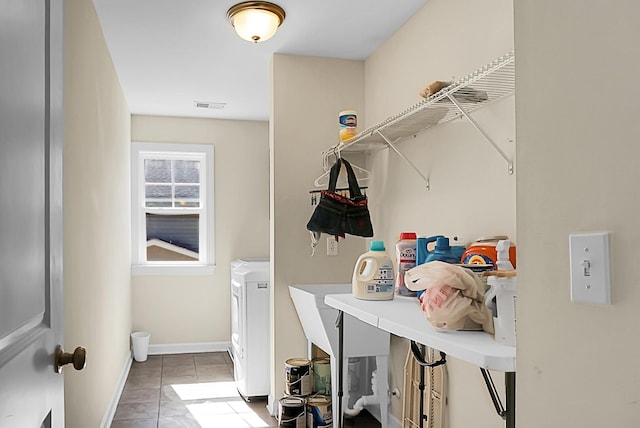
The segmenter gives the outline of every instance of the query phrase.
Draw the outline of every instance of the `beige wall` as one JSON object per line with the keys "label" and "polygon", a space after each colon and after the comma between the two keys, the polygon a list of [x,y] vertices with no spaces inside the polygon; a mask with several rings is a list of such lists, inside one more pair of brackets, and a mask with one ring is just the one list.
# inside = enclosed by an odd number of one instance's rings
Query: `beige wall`
{"label": "beige wall", "polygon": [[81,345],[87,348],[87,366],[81,373],[70,369],[64,370],[66,424],[68,428],[98,427],[116,391],[116,386],[129,355],[129,334],[131,330],[130,257],[130,189],[129,156],[130,116],[91,1],[87,0],[66,0],[65,5],[65,66],[64,229],[64,307],[65,347],[68,352]]}
{"label": "beige wall", "polygon": [[269,168],[268,123],[256,121],[222,120],[166,117],[133,116],[131,140],[135,142],[156,142],[206,144],[214,144],[215,174],[214,180],[215,218],[215,271],[213,275],[184,276],[132,276],[133,309],[133,329],[151,332],[151,345],[168,344],[230,342],[230,260],[243,257],[269,257]]}
{"label": "beige wall", "polygon": [[[507,235],[517,242],[515,207],[515,175],[509,175],[506,162],[466,120],[459,119],[403,141],[398,147],[430,180],[431,190],[427,191],[423,180],[392,151],[386,150],[373,154],[368,163],[373,175],[370,194],[373,222],[377,229],[376,238],[384,240],[388,248],[392,248],[402,231],[414,231],[426,236],[441,234],[460,237],[465,243],[483,236]],[[513,9],[511,0],[493,0],[478,2],[471,0],[431,0],[365,61],[366,126],[371,126],[421,100],[417,93],[433,80],[460,79],[513,49]],[[449,376],[449,428],[486,427],[501,427],[505,424],[495,413],[478,367],[449,357],[447,365]],[[513,158],[515,149],[514,96],[476,112],[472,115],[488,134]],[[403,367],[408,346],[404,339],[394,338],[392,345],[390,388],[403,388]],[[401,419],[401,400],[392,399],[392,415]],[[503,395],[503,375],[494,372],[494,377]]]}
{"label": "beige wall", "polygon": [[[629,81],[640,72],[640,58],[637,54],[639,4],[633,1],[615,1],[615,8],[606,2],[556,1],[515,2],[516,47],[518,162],[517,207],[520,260],[518,267],[518,427],[527,428],[544,426],[601,427],[606,426],[630,428],[638,426],[640,372],[637,367],[640,357],[638,311],[640,300],[635,249],[640,238],[636,212],[640,207],[637,196],[640,123],[637,119],[639,89]],[[568,236],[571,232],[611,231],[612,305],[571,304],[569,293]]]}
{"label": "beige wall", "polygon": [[273,298],[272,351],[272,398],[276,400],[282,397],[284,388],[284,362],[290,358],[307,356],[306,341],[289,294],[288,285],[296,284],[350,283],[353,265],[358,255],[364,251],[364,238],[349,236],[339,244],[339,257],[326,257],[326,235],[322,236],[316,254],[311,258],[310,236],[306,225],[313,211],[309,193],[316,178],[323,173],[321,152],[338,141],[338,115],[341,110],[352,109],[362,113],[364,107],[363,78],[364,62],[298,56],[274,55],[272,67],[272,85],[271,138],[271,241]]}
{"label": "beige wall", "polygon": [[[295,283],[350,282],[354,261],[366,247],[360,238],[347,238],[351,251],[335,259],[324,257],[324,241],[320,243],[319,256],[308,258],[309,237],[304,227],[312,211],[301,209],[302,198],[319,172],[320,152],[336,142],[336,113],[343,108],[354,107],[359,113],[360,130],[398,113],[419,100],[417,92],[433,80],[458,79],[513,49],[512,3],[505,0],[478,3],[471,1],[451,2],[432,0],[363,64],[336,60],[275,55],[274,59],[272,133],[272,255],[275,261],[274,284],[275,330],[272,392],[278,397],[283,385],[283,363],[288,358],[305,355],[304,340],[286,286]],[[455,122],[424,134],[403,144],[401,148],[431,179],[432,191],[426,192],[422,180],[393,154],[385,150],[366,158],[367,164],[372,171],[369,195],[376,237],[383,240],[391,250],[399,233],[412,230],[427,235],[440,233],[469,240],[488,235],[507,234],[515,240],[515,176],[507,174],[507,164],[467,122]],[[451,428],[470,426],[500,427],[503,423],[494,411],[477,367],[450,358],[451,400]],[[514,102],[513,97],[477,114],[476,118],[508,153],[513,157],[515,132]],[[402,389],[402,370],[408,344],[397,338],[393,340],[390,387]],[[392,414],[399,420],[401,416],[401,400],[392,400]],[[440,16],[456,16],[455,30],[449,21]],[[487,195],[499,195],[493,203],[487,203]],[[358,68],[357,72],[343,70],[345,65]],[[501,375],[496,373],[498,385],[502,388]],[[355,98],[364,101],[354,106]]]}
{"label": "beige wall", "polygon": [[[366,160],[375,177],[370,194],[376,236],[391,246],[401,230],[455,235],[468,239],[503,232],[517,239],[519,257],[518,344],[518,426],[604,426],[633,427],[639,413],[637,396],[639,347],[625,337],[637,337],[637,304],[640,298],[630,258],[639,233],[634,223],[637,145],[630,144],[640,130],[633,116],[638,89],[626,82],[640,67],[634,51],[638,36],[634,19],[640,7],[627,0],[614,8],[573,1],[559,3],[547,0],[515,4],[516,47],[518,52],[517,125],[518,134],[517,197],[515,178],[506,174],[506,163],[463,121],[455,121],[404,143],[400,146],[431,179],[432,190],[426,193],[418,176],[387,150]],[[321,242],[319,254],[309,258],[309,238],[304,226],[311,212],[307,193],[320,170],[320,152],[337,140],[337,112],[348,107],[358,110],[362,129],[417,101],[417,91],[434,79],[459,78],[513,48],[512,3],[506,0],[468,1],[432,0],[365,63],[275,55],[273,67],[273,102],[271,122],[271,189],[267,188],[266,124],[233,123],[194,119],[134,117],[133,140],[158,141],[213,142],[216,146],[216,168],[226,179],[216,178],[216,228],[218,269],[213,277],[194,277],[176,287],[176,278],[134,277],[134,328],[151,330],[156,343],[228,341],[228,262],[235,257],[272,254],[274,262],[272,396],[279,398],[283,385],[283,361],[306,353],[304,339],[286,288],[291,283],[349,282],[354,258],[364,249],[360,238],[347,238],[338,258],[325,257]],[[90,1],[84,0],[65,1],[65,330],[65,348],[86,345],[90,360],[84,372],[65,371],[67,427],[99,426],[128,353],[132,311],[129,287],[129,130],[128,113]],[[569,303],[567,234],[594,230],[612,230],[613,305],[598,306]],[[450,427],[500,427],[504,425],[494,413],[476,367],[450,359]],[[510,155],[514,154],[512,100],[478,112],[478,119]],[[238,168],[252,173],[258,188],[252,205],[231,209],[242,198],[219,187],[237,178]],[[400,369],[407,344],[394,339],[391,386],[401,387]],[[271,249],[268,244],[269,192],[271,196]],[[163,323],[156,314],[166,311],[177,314]],[[399,403],[394,401],[392,411],[399,418]],[[596,103],[605,93],[608,103]]]}

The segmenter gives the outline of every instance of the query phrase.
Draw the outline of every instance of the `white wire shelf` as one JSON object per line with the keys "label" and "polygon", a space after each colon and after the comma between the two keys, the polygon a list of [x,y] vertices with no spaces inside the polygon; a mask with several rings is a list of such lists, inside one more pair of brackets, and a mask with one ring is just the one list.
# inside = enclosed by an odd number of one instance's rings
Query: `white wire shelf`
{"label": "white wire shelf", "polygon": [[382,122],[364,130],[348,141],[339,143],[326,152],[344,151],[349,152],[360,152],[380,149],[389,146],[402,156],[393,145],[403,139],[420,133],[433,127],[463,116],[467,118],[472,124],[493,146],[509,164],[509,173],[513,172],[512,161],[492,139],[474,122],[469,113],[515,93],[515,56],[513,51],[465,77],[398,114],[388,118]]}

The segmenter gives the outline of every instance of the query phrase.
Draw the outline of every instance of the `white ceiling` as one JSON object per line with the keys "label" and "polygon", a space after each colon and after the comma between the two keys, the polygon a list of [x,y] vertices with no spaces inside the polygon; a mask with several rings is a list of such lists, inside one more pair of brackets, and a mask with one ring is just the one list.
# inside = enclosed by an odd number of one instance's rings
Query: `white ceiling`
{"label": "white ceiling", "polygon": [[[266,42],[255,44],[239,39],[226,17],[227,10],[239,1],[227,0],[93,0],[131,113],[138,114],[258,120],[267,120],[269,116],[269,71],[271,55],[277,53],[363,60],[425,4],[426,0],[274,0],[286,11],[286,19],[274,37]],[[226,103],[225,109],[206,109],[193,107],[195,101]]]}

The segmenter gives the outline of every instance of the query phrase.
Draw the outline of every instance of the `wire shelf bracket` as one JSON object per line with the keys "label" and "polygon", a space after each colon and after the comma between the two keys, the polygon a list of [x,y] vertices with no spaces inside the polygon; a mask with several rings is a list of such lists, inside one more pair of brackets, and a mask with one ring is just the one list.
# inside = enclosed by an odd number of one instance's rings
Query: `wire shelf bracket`
{"label": "wire shelf bracket", "polygon": [[472,125],[491,145],[503,158],[507,162],[508,166],[508,174],[512,175],[514,171],[513,162],[508,156],[501,148],[477,123],[467,112],[463,106],[459,104],[457,100],[451,94],[447,94],[447,98],[457,107],[459,111]]}
{"label": "wire shelf bracket", "polygon": [[426,186],[426,190],[430,190],[430,182],[429,178],[422,173],[416,166],[397,149],[393,143],[382,134],[380,130],[374,131],[382,138],[391,149],[393,149],[396,154],[419,175],[420,175],[425,182]]}
{"label": "wire shelf bracket", "polygon": [[389,147],[401,157],[403,161],[419,174],[426,183],[427,190],[430,189],[429,177],[423,173],[397,149],[396,145],[405,138],[416,135],[433,127],[464,116],[479,133],[480,133],[508,164],[508,174],[514,174],[514,162],[480,125],[471,116],[472,112],[515,93],[515,55],[512,51],[487,65],[461,79],[396,115],[388,118],[382,122],[364,130],[350,140],[337,144],[331,148],[347,152],[367,152]]}

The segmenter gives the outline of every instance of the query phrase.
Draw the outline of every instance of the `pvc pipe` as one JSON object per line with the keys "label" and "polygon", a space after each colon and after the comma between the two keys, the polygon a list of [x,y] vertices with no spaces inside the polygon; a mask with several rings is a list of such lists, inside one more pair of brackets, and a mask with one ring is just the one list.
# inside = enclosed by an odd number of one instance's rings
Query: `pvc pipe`
{"label": "pvc pipe", "polygon": [[344,414],[351,416],[356,416],[362,411],[365,406],[370,405],[375,405],[380,404],[380,400],[378,394],[378,390],[376,377],[376,373],[375,369],[372,373],[371,382],[373,394],[374,395],[362,396],[354,403],[353,409],[350,409],[347,404],[344,410]]}
{"label": "pvc pipe", "polygon": [[354,404],[353,410],[347,406],[344,411],[345,414],[349,416],[356,416],[363,410],[364,406],[371,405],[379,404],[379,397],[376,395],[370,395],[366,396],[361,396]]}

